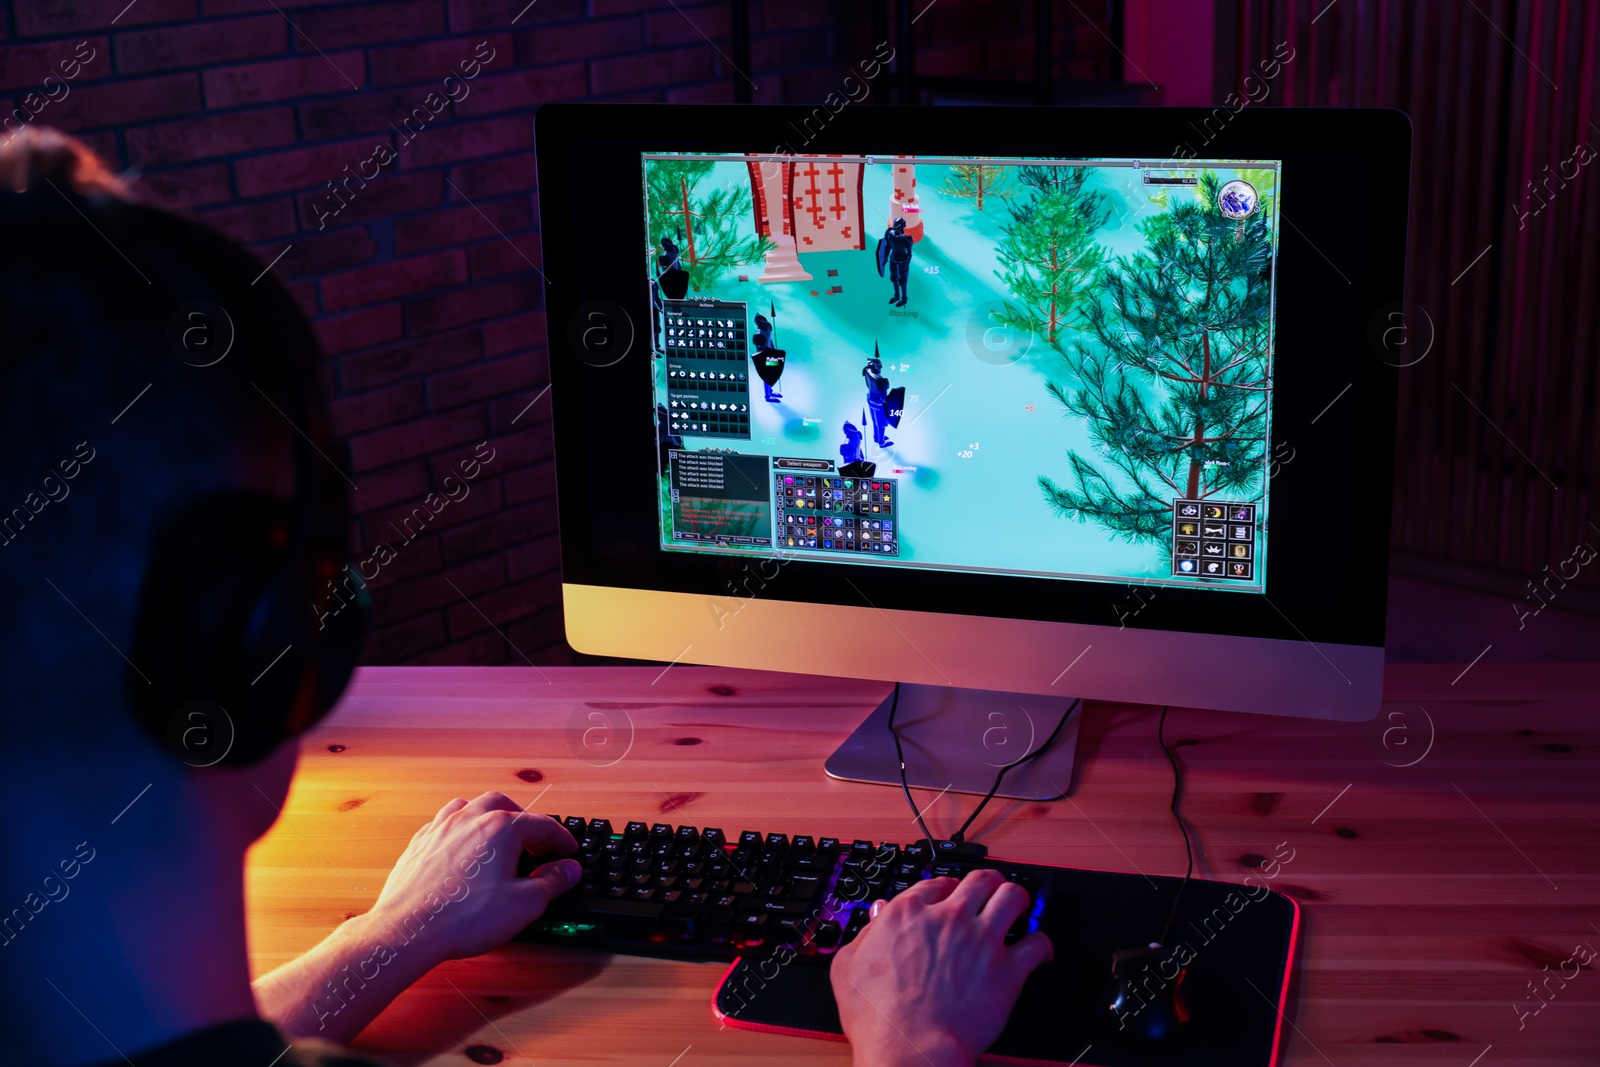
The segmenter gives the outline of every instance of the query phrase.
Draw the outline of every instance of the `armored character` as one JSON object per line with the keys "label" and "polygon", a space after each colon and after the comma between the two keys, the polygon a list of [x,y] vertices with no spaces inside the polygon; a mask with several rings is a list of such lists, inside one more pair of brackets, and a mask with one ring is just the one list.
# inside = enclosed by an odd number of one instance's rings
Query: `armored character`
{"label": "armored character", "polygon": [[907,283],[913,251],[913,238],[905,232],[905,222],[903,218],[896,218],[879,241],[877,248],[878,273],[882,276],[886,265],[893,285],[893,294],[889,302],[897,306],[904,306],[907,302]]}
{"label": "armored character", "polygon": [[763,382],[766,400],[773,403],[780,403],[782,394],[775,389],[784,370],[786,356],[784,350],[773,347],[773,329],[770,320],[758,312],[754,318],[756,330],[752,339],[752,358],[757,374]]}

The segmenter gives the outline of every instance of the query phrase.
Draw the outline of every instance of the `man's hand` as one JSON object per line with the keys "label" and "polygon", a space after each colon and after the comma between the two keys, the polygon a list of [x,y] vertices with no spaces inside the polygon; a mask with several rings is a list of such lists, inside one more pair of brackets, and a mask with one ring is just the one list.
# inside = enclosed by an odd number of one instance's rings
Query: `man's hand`
{"label": "man's hand", "polygon": [[1032,932],[1009,947],[1004,944],[1005,932],[1030,906],[1029,894],[994,870],[983,869],[969,873],[964,879],[938,878],[922,882],[885,904],[855,940],[834,956],[831,979],[844,1031],[853,1045],[857,1067],[896,1067],[903,1064],[970,1067],[999,1035],[1028,975],[1053,957],[1053,947],[1044,933]]}
{"label": "man's hand", "polygon": [[291,1037],[316,1037],[347,1044],[394,999],[431,968],[444,960],[476,955],[496,947],[543,914],[550,901],[577,883],[580,868],[574,860],[562,859],[542,865],[524,879],[515,874],[521,852],[570,854],[577,848],[569,832],[544,815],[529,814],[503,793],[487,792],[472,800],[453,799],[415,834],[391,872],[373,909],[346,921],[313,949],[253,982],[259,1012]]}
{"label": "man's hand", "polygon": [[476,956],[500,945],[543,914],[550,902],[576,884],[582,871],[576,861],[564,859],[544,864],[522,879],[516,870],[521,853],[571,855],[577,847],[569,832],[545,815],[527,813],[507,795],[491,790],[469,801],[457,797],[445,804],[431,821],[418,830],[396,863],[369,915],[379,926],[385,924],[423,942],[438,960]]}

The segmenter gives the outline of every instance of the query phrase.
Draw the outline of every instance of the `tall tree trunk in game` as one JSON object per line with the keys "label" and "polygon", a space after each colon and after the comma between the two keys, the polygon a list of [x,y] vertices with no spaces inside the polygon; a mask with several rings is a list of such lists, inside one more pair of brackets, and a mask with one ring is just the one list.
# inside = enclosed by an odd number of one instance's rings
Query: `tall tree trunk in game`
{"label": "tall tree trunk in game", "polygon": [[1076,379],[1074,387],[1049,382],[1048,389],[1068,412],[1085,420],[1095,445],[1091,455],[1068,451],[1071,485],[1039,477],[1046,503],[1063,516],[1095,522],[1125,540],[1168,542],[1174,497],[1256,499],[1264,488],[1270,378],[1271,236],[1267,207],[1243,219],[1228,218],[1218,206],[1219,178],[1206,170],[1191,198],[1172,197],[1165,211],[1142,225],[1146,250],[1117,260],[1101,272],[1099,298],[1084,308],[1085,337],[1066,357]]}

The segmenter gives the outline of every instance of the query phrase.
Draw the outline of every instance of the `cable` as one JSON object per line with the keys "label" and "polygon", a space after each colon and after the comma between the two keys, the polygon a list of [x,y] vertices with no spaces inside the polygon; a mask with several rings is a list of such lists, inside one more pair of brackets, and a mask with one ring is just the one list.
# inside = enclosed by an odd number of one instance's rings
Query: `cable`
{"label": "cable", "polygon": [[[1034,750],[1001,767],[990,789],[961,826],[948,840],[958,843],[963,843],[965,832],[997,792],[1007,771],[1038,757],[1053,744],[1068,720],[1081,703],[1081,698],[1075,698],[1044,743]],[[900,737],[894,726],[901,683],[896,682],[887,726],[894,740],[903,791],[919,825],[930,845],[936,840],[927,827],[911,796],[907,782],[906,769]]]}
{"label": "cable", "polygon": [[1157,944],[1165,945],[1177,913],[1180,900],[1191,879],[1194,864],[1191,840],[1185,821],[1179,811],[1179,805],[1182,780],[1182,773],[1173,751],[1164,741],[1164,727],[1169,707],[1164,705],[1158,724],[1158,743],[1166,755],[1173,769],[1173,790],[1169,806],[1171,812],[1182,834],[1185,845],[1187,862],[1186,871],[1175,895],[1171,910]]}

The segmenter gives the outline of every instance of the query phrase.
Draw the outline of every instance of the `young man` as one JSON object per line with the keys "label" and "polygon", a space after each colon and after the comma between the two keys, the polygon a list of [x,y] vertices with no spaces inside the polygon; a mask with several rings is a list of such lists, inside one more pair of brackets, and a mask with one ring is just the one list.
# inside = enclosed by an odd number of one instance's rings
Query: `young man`
{"label": "young man", "polygon": [[[476,955],[500,945],[576,882],[576,863],[560,859],[518,878],[519,853],[571,852],[575,844],[563,828],[499,793],[450,800],[410,840],[370,910],[345,922],[306,955],[250,982],[243,895],[244,852],[276,821],[296,766],[294,736],[241,765],[186,759],[183,723],[162,742],[139,716],[142,687],[170,683],[142,654],[147,590],[163,559],[207,604],[211,569],[236,564],[239,546],[183,528],[197,499],[240,501],[239,512],[207,518],[248,527],[245,502],[296,500],[298,447],[275,364],[315,354],[274,350],[271,331],[233,327],[224,302],[252,284],[310,338],[279,283],[240,251],[188,222],[129,202],[125,188],[77,141],[28,128],[0,146],[0,455],[0,558],[5,589],[0,636],[9,712],[0,757],[0,800],[9,812],[0,862],[0,1019],[8,1061],[40,1067],[361,1064],[378,1062],[339,1050],[415,979],[443,960]],[[968,1064],[996,1037],[1025,978],[1052,953],[1038,933],[1006,948],[1003,933],[1027,906],[1026,892],[985,871],[962,881],[928,881],[887,905],[831,969],[842,1017],[859,1065]],[[165,608],[162,625],[204,642],[216,620],[201,613],[185,618],[182,598]],[[453,900],[401,946],[390,932],[442,896]],[[364,978],[358,995],[331,996],[349,966]]]}

